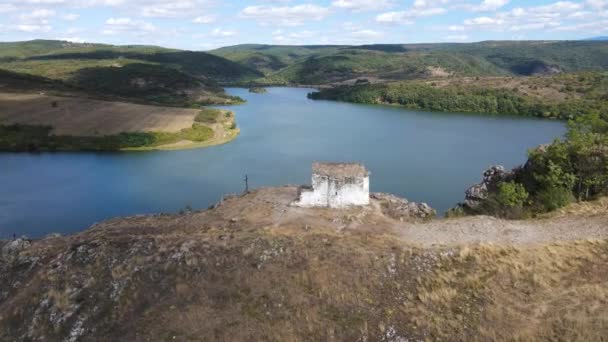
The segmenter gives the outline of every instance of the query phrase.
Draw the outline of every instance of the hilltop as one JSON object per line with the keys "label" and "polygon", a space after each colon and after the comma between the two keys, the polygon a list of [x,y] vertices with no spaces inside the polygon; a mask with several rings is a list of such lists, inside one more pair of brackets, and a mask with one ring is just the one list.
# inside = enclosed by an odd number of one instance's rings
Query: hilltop
{"label": "hilltop", "polygon": [[297,197],[296,187],[258,189],[246,195],[227,197],[211,210],[119,218],[97,224],[86,231],[67,237],[50,236],[37,242],[24,239],[0,242],[0,340],[174,340],[178,341],[209,340],[369,340],[374,341],[433,340],[536,340],[541,339],[598,340],[607,335],[608,297],[608,220],[605,201],[574,206],[560,214],[530,221],[505,221],[481,216],[425,222],[413,219],[397,219],[383,195],[373,200],[370,207],[339,210],[294,208],[287,205]]}

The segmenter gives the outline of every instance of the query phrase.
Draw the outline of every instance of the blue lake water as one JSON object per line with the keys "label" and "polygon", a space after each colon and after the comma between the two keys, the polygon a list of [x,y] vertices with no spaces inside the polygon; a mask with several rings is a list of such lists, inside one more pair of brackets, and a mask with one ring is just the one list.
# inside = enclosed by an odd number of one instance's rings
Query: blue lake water
{"label": "blue lake water", "polygon": [[69,233],[85,229],[93,223],[116,216],[162,212],[175,212],[189,205],[196,209],[205,208],[219,200],[223,194],[243,191],[243,176],[248,173],[251,187],[273,186],[287,184],[306,184],[310,182],[311,163],[315,160],[328,161],[356,161],[364,163],[371,171],[370,186],[373,192],[390,192],[414,201],[425,201],[441,213],[463,199],[465,188],[480,180],[483,170],[494,163],[511,167],[525,162],[527,149],[561,136],[565,131],[565,124],[556,121],[447,113],[417,112],[394,107],[362,105],[324,101],[313,101],[305,98],[310,89],[286,88],[269,88],[267,94],[253,94],[244,89],[233,88],[229,92],[247,99],[247,104],[229,107],[234,110],[242,134],[234,141],[224,145],[201,149],[176,151],[108,153],[50,153],[32,154],[0,153],[0,239],[14,234],[38,237],[52,232]]}

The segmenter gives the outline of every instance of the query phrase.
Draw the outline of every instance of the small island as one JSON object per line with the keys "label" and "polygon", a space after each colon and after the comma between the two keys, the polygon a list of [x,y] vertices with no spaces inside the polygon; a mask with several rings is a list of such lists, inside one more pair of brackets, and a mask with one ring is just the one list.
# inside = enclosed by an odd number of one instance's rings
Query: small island
{"label": "small island", "polygon": [[267,89],[263,87],[250,87],[249,90],[250,93],[256,93],[260,94],[267,93]]}

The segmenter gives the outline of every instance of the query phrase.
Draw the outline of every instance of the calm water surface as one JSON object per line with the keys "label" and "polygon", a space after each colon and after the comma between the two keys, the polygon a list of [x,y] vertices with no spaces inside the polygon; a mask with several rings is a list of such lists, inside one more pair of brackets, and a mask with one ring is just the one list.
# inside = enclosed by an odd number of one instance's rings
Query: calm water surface
{"label": "calm water surface", "polygon": [[563,123],[543,120],[410,111],[399,108],[307,100],[306,95],[312,89],[270,88],[267,94],[253,94],[244,89],[229,89],[230,93],[248,99],[245,105],[233,106],[242,134],[232,143],[205,149],[135,153],[56,153],[28,154],[0,153],[0,238],[16,235],[41,236],[52,232],[69,233],[85,229],[94,222],[116,216],[161,212],[175,212],[188,205],[194,208],[206,208],[228,193],[243,191],[243,174],[249,174],[250,186],[254,187],[309,183],[311,163],[315,160],[363,162],[371,171],[371,191],[390,192],[415,201],[425,201],[442,213],[462,199],[464,190],[471,184],[479,181],[483,170],[494,163],[512,167],[525,161],[527,149],[562,135],[565,130]]}

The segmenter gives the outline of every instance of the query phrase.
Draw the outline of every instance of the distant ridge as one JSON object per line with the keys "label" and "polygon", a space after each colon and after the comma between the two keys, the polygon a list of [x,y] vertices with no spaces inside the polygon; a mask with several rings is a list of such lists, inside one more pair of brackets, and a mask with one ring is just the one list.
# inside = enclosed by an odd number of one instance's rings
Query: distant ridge
{"label": "distant ridge", "polygon": [[600,41],[604,41],[608,40],[608,36],[596,36],[598,37],[593,37],[585,39],[583,40]]}
{"label": "distant ridge", "polygon": [[371,78],[387,80],[420,79],[433,76],[433,70],[461,76],[523,76],[592,70],[608,70],[608,41],[570,40],[542,40],[538,41],[485,41],[470,43],[381,44],[325,46],[303,45],[298,46],[272,45],[239,45],[220,48],[208,52],[238,63],[265,76],[257,81],[263,84],[325,84],[339,82],[353,82],[359,78],[367,79]]}

